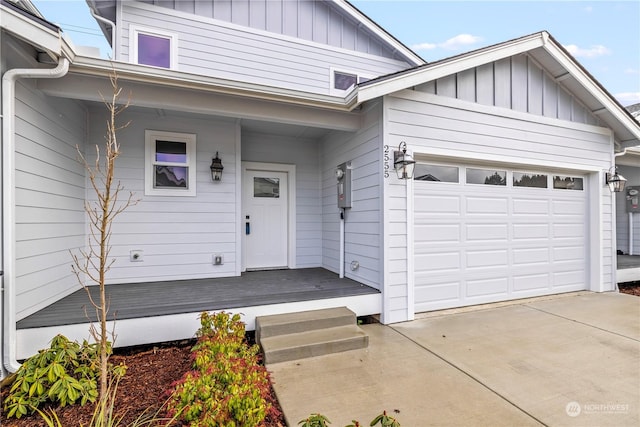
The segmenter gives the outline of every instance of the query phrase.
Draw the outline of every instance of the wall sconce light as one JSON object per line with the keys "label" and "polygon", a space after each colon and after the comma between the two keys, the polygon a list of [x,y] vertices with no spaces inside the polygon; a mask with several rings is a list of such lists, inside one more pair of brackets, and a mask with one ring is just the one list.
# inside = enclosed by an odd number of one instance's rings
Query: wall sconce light
{"label": "wall sconce light", "polygon": [[406,144],[403,140],[399,145],[398,150],[394,152],[394,167],[397,173],[398,179],[412,179],[416,162],[415,161],[410,154],[407,154],[407,148]]}
{"label": "wall sconce light", "polygon": [[216,156],[212,160],[211,167],[210,165],[211,175],[212,181],[219,181],[221,180],[222,172],[224,168],[218,155],[218,152],[216,152]]}
{"label": "wall sconce light", "polygon": [[[611,192],[621,192],[624,190],[627,180],[623,176],[618,174],[617,167],[613,166],[609,171],[606,172],[605,177],[605,182],[608,186]],[[614,169],[614,173],[612,175],[611,169]]]}

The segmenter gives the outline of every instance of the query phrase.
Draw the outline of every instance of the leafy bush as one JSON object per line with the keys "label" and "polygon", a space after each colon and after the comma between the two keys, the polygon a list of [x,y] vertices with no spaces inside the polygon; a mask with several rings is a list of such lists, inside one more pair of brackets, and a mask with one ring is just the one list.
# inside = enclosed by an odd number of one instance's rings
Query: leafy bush
{"label": "leafy bush", "polygon": [[[314,413],[307,418],[299,421],[298,425],[302,427],[327,427],[331,423],[327,417],[321,414]],[[385,410],[384,412],[380,414],[371,421],[369,425],[373,427],[378,424],[382,427],[401,427],[399,422],[394,418],[388,415]],[[361,424],[357,420],[353,420],[351,424],[350,424],[345,427],[361,427]]]}
{"label": "leafy bush", "polygon": [[[18,371],[9,393],[4,402],[4,408],[7,418],[15,417],[19,418],[32,412],[41,404],[47,400],[59,403],[62,407],[79,401],[82,406],[88,402],[94,402],[98,396],[97,385],[97,380],[99,376],[99,361],[97,344],[90,344],[85,340],[82,345],[71,341],[62,335],[58,335],[53,338],[49,349],[41,350],[23,363]],[[114,372],[119,375],[124,375],[124,367],[119,367]]]}
{"label": "leafy bush", "polygon": [[244,426],[248,427],[260,425],[268,414],[278,410],[267,399],[270,393],[270,385],[268,373],[264,367],[259,364],[258,345],[250,346],[245,342],[245,326],[238,315],[231,315],[225,312],[210,314],[205,312],[200,315],[201,327],[196,334],[199,338],[192,350],[193,370],[187,373],[175,385],[168,404],[170,417],[180,413],[179,418],[193,426]]}

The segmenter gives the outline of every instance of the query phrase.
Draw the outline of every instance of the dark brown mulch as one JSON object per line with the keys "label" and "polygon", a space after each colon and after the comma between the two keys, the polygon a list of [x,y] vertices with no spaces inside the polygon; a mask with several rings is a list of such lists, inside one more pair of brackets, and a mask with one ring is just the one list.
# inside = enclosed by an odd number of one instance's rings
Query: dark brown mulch
{"label": "dark brown mulch", "polygon": [[623,283],[618,285],[620,292],[623,293],[638,296],[640,296],[640,282],[630,282],[626,283]]}
{"label": "dark brown mulch", "polygon": [[[181,378],[184,373],[191,369],[190,351],[193,341],[183,341],[160,345],[153,347],[140,347],[120,350],[109,359],[114,365],[122,362],[128,367],[127,373],[118,386],[116,404],[116,411],[124,416],[121,427],[129,425],[144,411],[148,411],[152,414],[159,410],[166,399],[166,391],[170,389],[173,382]],[[74,427],[89,424],[94,410],[94,405],[88,404],[84,406],[74,405],[55,409],[64,427]],[[0,417],[0,425],[10,427],[34,427],[47,426],[37,414],[15,419],[7,420],[3,413]],[[275,420],[267,419],[263,427],[281,427],[285,426],[284,417]],[[277,400],[272,389],[271,402],[277,406]],[[2,390],[2,401],[7,390]]]}

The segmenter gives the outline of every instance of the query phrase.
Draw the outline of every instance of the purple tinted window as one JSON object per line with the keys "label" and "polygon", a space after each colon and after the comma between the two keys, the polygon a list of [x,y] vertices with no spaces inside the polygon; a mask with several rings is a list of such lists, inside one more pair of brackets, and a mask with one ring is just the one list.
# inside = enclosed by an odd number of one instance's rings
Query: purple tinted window
{"label": "purple tinted window", "polygon": [[170,68],[171,39],[167,38],[138,33],[138,64],[150,65],[159,67]]}
{"label": "purple tinted window", "polygon": [[156,140],[156,161],[160,162],[177,163],[187,163],[187,157],[186,144],[181,142],[167,141],[160,140]]}

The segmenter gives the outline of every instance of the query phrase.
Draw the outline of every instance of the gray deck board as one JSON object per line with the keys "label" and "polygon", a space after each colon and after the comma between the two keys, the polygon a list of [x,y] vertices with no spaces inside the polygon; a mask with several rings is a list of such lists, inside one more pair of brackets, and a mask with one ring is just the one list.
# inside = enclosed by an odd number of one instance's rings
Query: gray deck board
{"label": "gray deck board", "polygon": [[[110,301],[110,319],[115,315],[116,320],[205,311],[223,310],[244,307],[371,294],[380,291],[346,278],[340,279],[337,274],[321,268],[247,272],[238,277],[107,285],[107,291]],[[17,329],[23,329],[83,323],[87,322],[87,314],[95,321],[95,314],[90,305],[85,289],[80,289],[72,294],[17,322]],[[95,287],[91,287],[92,295],[97,295],[99,290]]]}

